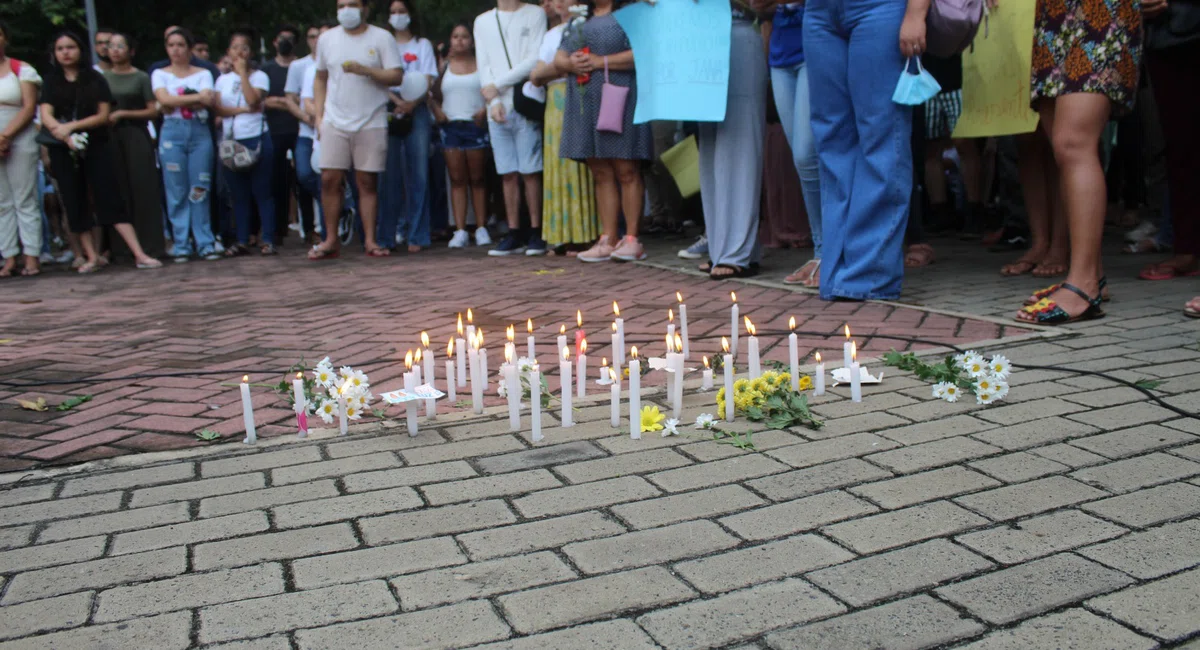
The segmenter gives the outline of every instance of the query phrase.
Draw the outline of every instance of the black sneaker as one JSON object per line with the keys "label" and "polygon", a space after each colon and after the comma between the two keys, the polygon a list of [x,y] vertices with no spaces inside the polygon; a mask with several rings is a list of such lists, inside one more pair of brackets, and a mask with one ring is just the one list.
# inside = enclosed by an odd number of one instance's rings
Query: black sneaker
{"label": "black sneaker", "polygon": [[489,256],[507,256],[521,253],[525,250],[525,246],[518,241],[515,236],[510,234],[503,239],[498,246],[489,251]]}
{"label": "black sneaker", "polygon": [[525,253],[526,256],[537,256],[546,255],[548,251],[548,247],[543,238],[539,235],[533,235],[530,239],[526,248]]}

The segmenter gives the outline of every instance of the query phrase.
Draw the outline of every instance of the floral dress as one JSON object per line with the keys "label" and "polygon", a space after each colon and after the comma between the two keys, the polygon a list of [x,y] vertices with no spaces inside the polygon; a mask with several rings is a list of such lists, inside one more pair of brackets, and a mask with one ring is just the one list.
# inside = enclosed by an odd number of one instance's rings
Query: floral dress
{"label": "floral dress", "polygon": [[1140,0],[1037,0],[1031,85],[1031,103],[1073,93],[1094,93],[1106,95],[1113,103],[1118,115],[1132,110],[1138,86],[1138,77],[1142,51],[1142,20]]}

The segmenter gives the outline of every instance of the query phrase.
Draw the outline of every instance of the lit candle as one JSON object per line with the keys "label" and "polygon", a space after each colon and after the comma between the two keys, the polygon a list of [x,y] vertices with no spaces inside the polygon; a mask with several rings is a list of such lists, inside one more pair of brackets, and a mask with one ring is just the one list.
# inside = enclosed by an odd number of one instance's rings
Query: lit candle
{"label": "lit candle", "polygon": [[561,350],[567,346],[567,338],[565,332],[565,324],[560,325],[560,330],[559,334],[557,338],[557,345],[556,350]]}
{"label": "lit candle", "polygon": [[676,333],[674,343],[674,358],[675,380],[673,386],[672,403],[673,401],[673,418],[678,419],[681,417],[684,381],[684,356],[682,352],[682,338]]}
{"label": "lit candle", "polygon": [[577,358],[577,371],[575,374],[577,386],[577,397],[581,398],[585,397],[587,380],[587,342],[585,337],[580,343],[579,354]]}
{"label": "lit candle", "polygon": [[487,351],[484,341],[483,331],[480,327],[476,333],[479,351],[477,361],[480,367],[479,376],[483,394],[487,392],[490,382]]}
{"label": "lit candle", "polygon": [[446,384],[448,400],[452,407],[457,400],[456,389],[457,379],[454,359],[455,351],[455,341],[452,336],[448,341],[447,358],[445,364]]}
{"label": "lit candle", "polygon": [[482,414],[483,410],[483,387],[481,382],[478,377],[480,366],[478,359],[480,353],[479,346],[479,338],[473,337],[471,343],[472,347],[469,353],[471,372],[471,387],[473,411],[476,414]]}
{"label": "lit candle", "polygon": [[466,344],[462,317],[459,313],[457,324],[457,331],[458,337],[456,341],[457,349],[457,364],[456,383],[458,387],[465,387],[467,380],[467,357],[469,354],[469,349]]}
{"label": "lit candle", "polygon": [[413,370],[418,385],[421,385],[422,381],[422,362],[423,354],[419,347],[415,352]]}
{"label": "lit candle", "polygon": [[731,354],[736,357],[738,346],[738,341],[740,324],[739,317],[739,307],[737,303],[736,293],[732,291],[730,293],[732,302],[731,313]]}
{"label": "lit candle", "polygon": [[640,424],[640,362],[637,347],[632,346],[629,367],[629,405],[631,432],[631,439],[641,439]]}
{"label": "lit candle", "polygon": [[849,368],[852,361],[852,356],[851,352],[852,348],[852,343],[850,337],[850,331],[847,323],[844,328],[845,334],[845,341],[843,345],[843,367]]}
{"label": "lit candle", "polygon": [[858,362],[857,361],[856,344],[851,342],[851,364],[849,367],[850,372],[851,396],[853,402],[862,402],[861,375]]}
{"label": "lit candle", "polygon": [[476,329],[473,323],[473,313],[472,309],[468,308],[467,313],[467,328],[466,332],[468,338],[473,338],[475,334]]}
{"label": "lit candle", "polygon": [[614,320],[611,326],[612,354],[614,355],[613,366],[619,377],[622,364],[623,351],[621,347],[620,336],[617,324]]}
{"label": "lit candle", "polygon": [[565,347],[562,350],[562,359],[560,364],[560,368],[561,388],[560,386],[562,412],[561,413],[561,426],[565,428],[573,426],[572,415],[572,365],[569,348]]}
{"label": "lit candle", "polygon": [[674,346],[673,337],[669,335],[665,339],[665,350],[664,357],[666,365],[665,367],[666,385],[666,398],[669,400],[674,393],[674,386],[676,379],[676,374],[674,370]]}
{"label": "lit candle", "polygon": [[599,369],[599,383],[603,384],[605,381],[609,380],[611,376],[609,370],[607,359],[606,357],[602,357],[602,361],[601,366]]}
{"label": "lit candle", "polygon": [[796,324],[795,317],[789,318],[789,327],[791,331],[788,341],[789,343],[789,359],[791,380],[792,392],[799,392],[799,373],[798,340],[795,332]]}
{"label": "lit candle", "polygon": [[585,336],[582,326],[582,318],[581,311],[577,310],[577,329],[575,333],[575,342],[576,354],[579,354],[580,350],[580,345]]}
{"label": "lit candle", "polygon": [[527,323],[527,329],[528,333],[527,340],[527,357],[530,361],[532,363],[536,362],[536,351],[534,331],[532,320],[528,318]]}
{"label": "lit candle", "polygon": [[614,344],[614,366],[618,368],[624,364],[626,359],[625,349],[624,326],[623,318],[621,318],[618,304],[614,300],[613,307],[615,317],[614,328],[617,343]]}
{"label": "lit candle", "polygon": [[348,421],[347,406],[345,397],[345,393],[349,387],[349,382],[347,381],[339,388],[338,393],[339,425],[339,433],[343,436],[347,435],[348,431]]}
{"label": "lit candle", "polygon": [[746,328],[749,335],[748,340],[749,366],[749,376],[752,380],[761,376],[761,367],[758,340],[756,336],[756,328],[747,316],[744,319]]}
{"label": "lit candle", "polygon": [[506,349],[505,363],[502,368],[506,387],[510,424],[510,431],[518,431],[520,427],[520,419],[519,406],[520,402],[519,371],[516,363],[510,351]]}
{"label": "lit candle", "polygon": [[814,395],[817,396],[825,395],[825,366],[818,351],[815,356],[816,363],[815,374],[815,384]]}
{"label": "lit candle", "polygon": [[[406,355],[405,363],[407,371],[403,376],[404,389],[407,394],[413,395],[418,385],[417,374],[413,366],[414,359],[413,354],[410,350]],[[418,432],[418,416],[415,401],[405,401],[407,430],[410,437],[415,437]]]}
{"label": "lit candle", "polygon": [[669,339],[673,340],[675,335],[675,326],[674,321],[673,310],[669,308],[668,313],[668,318],[667,335]]}
{"label": "lit candle", "polygon": [[734,421],[734,406],[733,356],[730,352],[729,340],[722,336],[722,348],[725,353],[723,357],[724,382],[725,394],[725,418],[728,423]]}
{"label": "lit candle", "polygon": [[515,341],[515,326],[511,325],[506,327],[506,341],[504,349],[504,354],[506,359],[511,358],[516,358]]}
{"label": "lit candle", "polygon": [[679,303],[680,323],[679,329],[682,339],[682,352],[685,359],[690,358],[690,345],[688,333],[688,325],[686,304],[683,303],[683,298],[681,293],[677,291],[676,296]]}
{"label": "lit candle", "polygon": [[702,390],[707,391],[713,389],[713,372],[708,357],[704,355],[703,359],[704,369],[702,375]]}
{"label": "lit candle", "polygon": [[539,369],[537,365],[533,365],[529,373],[531,390],[531,416],[532,438],[533,442],[537,442],[543,440],[541,416],[541,381]]}
{"label": "lit candle", "polygon": [[[424,348],[422,353],[423,363],[423,373],[421,379],[423,384],[428,384],[432,389],[435,385],[436,380],[435,373],[435,361],[433,352],[429,349],[430,341],[427,332],[421,332],[421,341]],[[436,400],[430,397],[425,404],[425,415],[428,417],[436,417]]]}
{"label": "lit candle", "polygon": [[244,376],[240,385],[240,391],[243,410],[243,416],[246,435],[243,442],[247,444],[256,444],[256,433],[250,387],[248,381],[248,375]]}
{"label": "lit candle", "polygon": [[298,373],[292,383],[293,388],[294,406],[297,415],[298,431],[298,437],[303,438],[307,436],[308,429],[307,424],[307,402],[305,398],[303,383],[303,373]]}
{"label": "lit candle", "polygon": [[615,371],[609,368],[605,368],[609,374],[611,381],[610,391],[611,413],[610,424],[612,428],[619,428],[620,424],[620,383]]}

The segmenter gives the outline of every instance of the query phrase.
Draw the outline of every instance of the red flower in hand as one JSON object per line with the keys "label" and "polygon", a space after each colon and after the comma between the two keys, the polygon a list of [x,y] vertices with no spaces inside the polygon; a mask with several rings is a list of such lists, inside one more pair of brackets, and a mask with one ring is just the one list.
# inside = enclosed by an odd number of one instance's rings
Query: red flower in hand
{"label": "red flower in hand", "polygon": [[[191,110],[187,108],[182,108],[180,111],[182,118],[189,120],[193,118],[193,114]],[[187,89],[182,87],[177,89],[177,95],[180,96],[187,94]]]}
{"label": "red flower in hand", "polygon": [[[586,74],[581,74],[577,75],[576,79],[578,85],[583,85],[587,84],[590,80],[590,73]],[[586,54],[590,54],[590,49],[588,46],[584,46],[578,51]]]}
{"label": "red flower in hand", "polygon": [[418,60],[418,56],[410,52],[404,54],[403,58],[406,63],[412,63]]}

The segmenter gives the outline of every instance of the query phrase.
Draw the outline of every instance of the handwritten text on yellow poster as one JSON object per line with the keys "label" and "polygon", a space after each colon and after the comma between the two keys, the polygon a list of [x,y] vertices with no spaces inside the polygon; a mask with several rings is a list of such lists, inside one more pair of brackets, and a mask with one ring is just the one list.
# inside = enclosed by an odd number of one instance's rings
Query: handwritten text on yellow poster
{"label": "handwritten text on yellow poster", "polygon": [[1036,0],[1007,0],[992,9],[986,27],[982,25],[972,50],[963,53],[963,112],[952,136],[956,138],[975,138],[1033,132],[1038,123],[1037,114],[1030,109],[1030,82],[1032,63],[1033,32]]}

